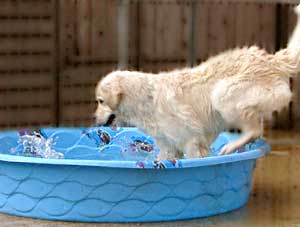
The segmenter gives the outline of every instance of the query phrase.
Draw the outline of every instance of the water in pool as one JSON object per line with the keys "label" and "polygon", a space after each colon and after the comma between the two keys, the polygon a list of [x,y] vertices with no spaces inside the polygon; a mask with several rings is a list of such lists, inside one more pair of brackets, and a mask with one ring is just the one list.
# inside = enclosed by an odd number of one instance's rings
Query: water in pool
{"label": "water in pool", "polygon": [[[135,128],[118,128],[96,127],[90,128],[45,128],[37,130],[32,130],[26,129],[8,132],[4,132],[0,134],[0,153],[8,155],[25,156],[32,158],[56,159],[87,160],[105,161],[114,161],[118,163],[125,161],[131,161],[124,163],[127,165],[134,165],[138,168],[153,168],[157,169],[172,168],[179,168],[183,167],[183,163],[182,159],[176,160],[161,160],[157,161],[157,156],[159,152],[159,148],[155,143],[154,139],[143,132]],[[240,135],[223,131],[210,146],[209,156],[218,156],[223,146],[228,143],[238,138]],[[257,149],[264,149],[269,150],[265,141],[261,139],[257,140],[236,151],[236,153],[245,152]]]}
{"label": "water in pool", "polygon": [[[75,132],[77,139],[73,138],[74,132],[69,134],[69,139],[63,131],[58,129],[56,133],[48,129],[34,130],[19,130],[18,144],[10,149],[11,154],[44,158],[54,158],[58,159],[62,158],[69,159],[77,158],[80,156],[85,159],[116,160],[139,160],[143,161],[154,160],[158,153],[159,149],[152,138],[142,132],[135,129],[109,128],[99,127],[101,128],[96,128],[80,129],[80,135],[78,135],[78,131]],[[69,141],[74,140],[73,146]]]}
{"label": "water in pool", "polygon": [[[67,159],[94,160],[142,161],[154,161],[159,153],[159,148],[155,143],[154,139],[143,132],[135,128],[118,128],[96,127],[90,128],[47,128],[36,130],[30,130],[26,129],[20,130],[16,133],[11,134],[11,136],[0,137],[0,142],[2,149],[1,153],[23,156],[37,157],[42,158]],[[224,145],[231,141],[236,139],[239,135],[226,132],[220,134],[216,140],[211,144],[209,156],[216,156]],[[260,146],[260,139],[253,143],[249,144],[236,152],[241,152],[255,148],[254,146]],[[144,165],[142,162],[137,165]],[[160,163],[153,163],[158,165]],[[173,161],[171,164],[174,165]]]}

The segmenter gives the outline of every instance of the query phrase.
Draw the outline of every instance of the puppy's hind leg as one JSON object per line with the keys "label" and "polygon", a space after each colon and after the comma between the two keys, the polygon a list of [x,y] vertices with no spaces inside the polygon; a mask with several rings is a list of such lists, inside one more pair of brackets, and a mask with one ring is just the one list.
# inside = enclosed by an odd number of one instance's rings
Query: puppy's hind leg
{"label": "puppy's hind leg", "polygon": [[261,124],[262,119],[262,115],[260,113],[259,108],[255,105],[247,105],[247,101],[245,99],[246,103],[244,104],[236,105],[236,108],[227,110],[225,112],[221,113],[227,122],[235,125],[242,130],[242,134],[240,138],[236,140],[229,143],[223,147],[220,154],[222,155],[231,153],[259,137],[263,134],[263,128]]}
{"label": "puppy's hind leg", "polygon": [[213,106],[221,115],[226,125],[236,127],[242,129],[242,136],[238,139],[224,146],[220,154],[229,154],[248,143],[257,138],[263,133],[261,125],[261,121],[264,113],[273,107],[268,107],[270,104],[273,97],[269,90],[250,81],[239,80],[239,78],[228,78],[220,82],[216,86],[212,94],[212,100]]}
{"label": "puppy's hind leg", "polygon": [[227,144],[223,147],[220,154],[222,155],[229,154],[233,152],[243,146],[261,136],[263,132],[259,122],[247,122],[246,124],[245,122],[242,131],[242,136],[238,139]]}

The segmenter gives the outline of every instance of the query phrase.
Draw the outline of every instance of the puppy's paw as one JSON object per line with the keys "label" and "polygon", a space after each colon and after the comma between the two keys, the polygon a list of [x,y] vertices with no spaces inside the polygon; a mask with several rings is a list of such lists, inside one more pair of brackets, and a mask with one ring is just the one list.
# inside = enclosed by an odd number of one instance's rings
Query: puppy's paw
{"label": "puppy's paw", "polygon": [[190,152],[189,153],[184,155],[184,158],[187,159],[201,158],[202,157],[200,152],[192,152],[194,153]]}
{"label": "puppy's paw", "polygon": [[159,154],[158,153],[157,161],[168,160],[176,158],[173,156],[175,155],[170,154],[170,152],[168,152],[161,150]]}
{"label": "puppy's paw", "polygon": [[205,150],[203,149],[199,150],[199,149],[195,151],[190,152],[192,151],[190,151],[185,153],[184,156],[185,159],[203,158],[207,156],[208,156],[208,152]]}
{"label": "puppy's paw", "polygon": [[233,142],[226,144],[221,150],[220,155],[230,154],[234,152],[238,147],[237,146],[234,142]]}

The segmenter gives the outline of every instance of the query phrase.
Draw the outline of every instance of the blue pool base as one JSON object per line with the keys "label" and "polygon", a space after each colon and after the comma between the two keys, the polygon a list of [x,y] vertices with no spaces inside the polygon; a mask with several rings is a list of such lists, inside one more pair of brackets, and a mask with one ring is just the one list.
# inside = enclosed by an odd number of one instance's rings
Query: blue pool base
{"label": "blue pool base", "polygon": [[[166,221],[204,217],[222,213],[236,209],[242,206],[247,202],[251,189],[252,174],[255,166],[256,159],[265,155],[270,151],[269,146],[261,140],[255,148],[243,152],[225,156],[217,156],[200,159],[182,160],[180,166],[173,168],[154,168],[138,165],[136,161],[83,160],[65,159],[47,159],[0,154],[0,212],[20,216],[52,220],[90,222],[145,222]],[[0,148],[7,146],[8,141],[13,141],[18,136],[16,132],[5,132],[0,135]],[[72,134],[74,129],[63,129],[66,134]]]}

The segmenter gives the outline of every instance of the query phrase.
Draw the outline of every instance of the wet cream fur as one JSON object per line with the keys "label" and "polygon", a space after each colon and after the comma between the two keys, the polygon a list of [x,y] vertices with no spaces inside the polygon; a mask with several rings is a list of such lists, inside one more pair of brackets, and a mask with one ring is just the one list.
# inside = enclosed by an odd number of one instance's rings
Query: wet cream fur
{"label": "wet cream fur", "polygon": [[95,114],[98,124],[104,124],[111,113],[115,113],[117,117],[117,123],[127,123],[138,127],[154,137],[161,149],[159,159],[172,159],[180,156],[182,151],[187,158],[205,157],[211,143],[221,131],[234,127],[242,129],[242,136],[237,140],[223,147],[222,154],[227,154],[262,135],[262,128],[260,123],[262,119],[269,119],[274,111],[280,111],[289,104],[292,96],[289,85],[289,78],[300,71],[299,59],[300,49],[300,5],[295,10],[298,16],[298,22],[287,48],[272,55],[255,46],[230,50],[211,58],[197,67],[154,74],[131,71],[116,71],[111,73],[99,82],[96,89],[96,98],[99,104]]}

